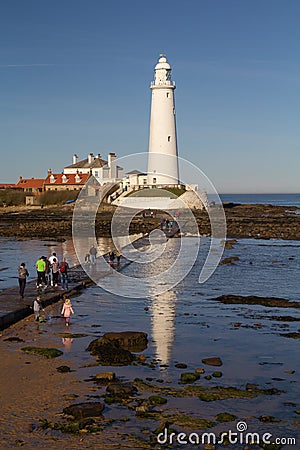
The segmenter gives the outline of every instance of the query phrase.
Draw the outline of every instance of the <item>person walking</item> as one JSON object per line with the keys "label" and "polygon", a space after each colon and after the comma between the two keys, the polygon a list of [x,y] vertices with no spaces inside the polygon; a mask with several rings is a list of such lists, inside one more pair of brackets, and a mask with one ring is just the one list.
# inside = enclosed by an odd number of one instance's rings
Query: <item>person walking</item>
{"label": "person walking", "polygon": [[91,259],[91,263],[92,265],[96,264],[96,260],[97,250],[94,245],[93,245],[90,250],[89,252],[90,254]]}
{"label": "person walking", "polygon": [[58,260],[55,256],[52,260],[51,268],[52,278],[52,286],[57,287],[58,285],[59,273],[59,265]]}
{"label": "person walking", "polygon": [[120,265],[120,260],[122,255],[120,251],[118,249],[116,253],[117,265]]}
{"label": "person walking", "polygon": [[74,314],[74,313],[70,299],[66,298],[61,313],[64,316],[65,320],[66,326],[69,326],[69,322],[71,313]]}
{"label": "person walking", "polygon": [[35,265],[37,270],[37,288],[42,287],[43,287],[43,283],[46,288],[46,265],[45,258],[46,257],[42,256],[37,261]]}
{"label": "person walking", "polygon": [[59,269],[61,280],[62,288],[63,290],[68,289],[68,272],[69,266],[66,260],[63,256],[62,261],[59,265]]}
{"label": "person walking", "polygon": [[25,263],[21,263],[19,267],[18,268],[18,274],[19,290],[20,296],[23,300],[24,296],[24,293],[26,284],[26,280],[29,275]]}
{"label": "person walking", "polygon": [[41,299],[38,295],[37,298],[34,300],[33,307],[34,312],[35,316],[35,321],[39,321],[40,313],[40,312],[42,309]]}
{"label": "person walking", "polygon": [[[57,264],[59,265],[59,260],[57,256],[56,252],[53,252],[51,256],[48,259],[48,260],[49,261],[51,268],[55,259],[56,259]],[[53,271],[51,271],[51,283],[52,287],[54,285],[53,276]]]}
{"label": "person walking", "polygon": [[110,250],[109,255],[109,264],[112,266],[114,262],[115,258],[115,254],[113,250]]}

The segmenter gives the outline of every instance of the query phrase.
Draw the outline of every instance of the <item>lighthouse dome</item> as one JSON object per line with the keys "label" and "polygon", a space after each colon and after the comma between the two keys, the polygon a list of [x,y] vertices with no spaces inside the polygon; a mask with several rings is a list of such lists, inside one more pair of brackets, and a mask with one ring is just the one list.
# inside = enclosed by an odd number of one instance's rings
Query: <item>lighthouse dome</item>
{"label": "lighthouse dome", "polygon": [[169,63],[167,62],[167,58],[165,56],[161,56],[158,61],[158,62],[155,67],[155,70],[160,69],[164,69],[168,70],[172,68],[171,67]]}

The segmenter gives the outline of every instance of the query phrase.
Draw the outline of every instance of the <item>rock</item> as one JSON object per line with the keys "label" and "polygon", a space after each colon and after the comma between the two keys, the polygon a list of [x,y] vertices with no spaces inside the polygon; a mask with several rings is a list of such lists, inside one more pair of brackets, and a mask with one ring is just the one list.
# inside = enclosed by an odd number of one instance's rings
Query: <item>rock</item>
{"label": "rock", "polygon": [[221,358],[217,357],[208,357],[210,358],[206,358],[202,359],[202,363],[213,366],[222,366],[223,363],[222,362]]}
{"label": "rock", "polygon": [[212,373],[212,376],[218,378],[223,376],[221,375],[223,375],[221,371],[216,371]]}
{"label": "rock", "polygon": [[150,404],[155,405],[162,405],[167,403],[167,399],[166,399],[162,397],[157,395],[152,395],[154,396],[150,396],[148,399],[150,403]]}
{"label": "rock", "polygon": [[224,412],[226,413],[221,413],[215,416],[216,420],[219,422],[228,422],[233,421],[237,419],[237,416]]}
{"label": "rock", "polygon": [[204,378],[207,380],[211,380],[212,376],[210,375],[206,375]]}
{"label": "rock", "polygon": [[63,353],[63,352],[55,348],[50,348],[32,347],[23,347],[25,348],[20,349],[26,353],[45,357],[48,358],[53,358],[61,356]]}
{"label": "rock", "polygon": [[64,373],[71,372],[71,370],[69,366],[63,365],[58,367],[57,366],[56,370],[61,373]]}
{"label": "rock", "polygon": [[272,416],[263,415],[258,418],[259,420],[260,421],[266,423],[273,423],[280,422],[280,420],[275,418],[276,417]]}
{"label": "rock", "polygon": [[238,241],[236,239],[232,239],[230,240],[223,240],[222,242],[224,246],[225,249],[231,249],[233,248],[233,244],[236,244]]}
{"label": "rock", "polygon": [[196,373],[190,373],[186,372],[181,374],[180,382],[183,384],[192,383],[199,379],[200,377],[200,375]]}
{"label": "rock", "polygon": [[102,381],[113,381],[115,378],[115,373],[113,372],[103,372],[96,374],[96,380]]}
{"label": "rock", "polygon": [[5,339],[3,339],[3,341],[16,342],[24,342],[24,340],[16,336],[11,336],[13,337],[9,337]]}
{"label": "rock", "polygon": [[140,362],[144,363],[146,361],[147,357],[143,354],[139,355],[139,358]]}
{"label": "rock", "polygon": [[148,412],[149,410],[149,408],[147,404],[143,404],[141,405],[136,407],[135,409],[136,415],[142,415]]}
{"label": "rock", "polygon": [[206,371],[202,368],[196,368],[195,371],[195,373],[202,374],[206,373],[204,372]]}
{"label": "rock", "polygon": [[115,341],[115,343],[103,337],[100,337],[90,343],[87,349],[92,355],[96,356],[101,365],[118,366],[130,365],[133,361],[134,357],[130,351],[123,348]]}
{"label": "rock", "polygon": [[133,352],[139,352],[144,351],[147,347],[148,342],[147,333],[142,332],[130,331],[124,332],[115,332],[105,333],[103,337],[110,340],[110,341],[118,343],[120,347]]}
{"label": "rock", "polygon": [[98,402],[89,402],[85,403],[81,403],[72,405],[63,409],[63,413],[71,416],[75,418],[76,419],[81,419],[89,417],[98,417],[102,415],[102,411],[104,410],[104,406],[102,403]]}
{"label": "rock", "polygon": [[120,399],[127,398],[130,396],[133,396],[136,392],[137,391],[135,387],[128,383],[114,382],[108,385],[106,389],[107,394],[112,397],[116,399]]}
{"label": "rock", "polygon": [[184,369],[187,368],[187,365],[183,363],[179,363],[175,364],[175,367],[180,369]]}
{"label": "rock", "polygon": [[228,257],[223,259],[220,263],[222,265],[229,264],[233,265],[235,261],[239,261],[239,257],[235,256],[231,256],[233,257]]}

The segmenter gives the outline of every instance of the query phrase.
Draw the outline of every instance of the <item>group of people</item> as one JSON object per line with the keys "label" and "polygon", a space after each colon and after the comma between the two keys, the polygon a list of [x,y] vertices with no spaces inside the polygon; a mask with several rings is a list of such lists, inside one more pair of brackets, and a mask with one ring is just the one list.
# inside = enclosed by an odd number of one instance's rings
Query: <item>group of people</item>
{"label": "group of people", "polygon": [[109,259],[109,263],[112,267],[114,265],[115,259],[117,260],[117,264],[119,267],[122,254],[118,250],[114,251],[115,250],[110,250],[110,251],[108,255]]}
{"label": "group of people", "polygon": [[[37,278],[36,285],[37,289],[44,289],[44,290],[48,287],[57,287],[60,282],[63,290],[68,289],[68,276],[69,266],[65,257],[60,262],[55,252],[54,252],[49,258],[42,256],[36,261],[35,265],[37,273]],[[22,299],[24,298],[24,294],[26,285],[26,281],[29,274],[25,263],[21,263],[18,269],[19,292]]]}
{"label": "group of people", "polygon": [[48,258],[41,256],[37,261],[35,265],[37,270],[37,283],[36,281],[37,288],[57,287],[59,282],[60,282],[63,290],[68,289],[68,274],[69,266],[64,256],[60,262],[57,255],[54,251],[53,254]]}

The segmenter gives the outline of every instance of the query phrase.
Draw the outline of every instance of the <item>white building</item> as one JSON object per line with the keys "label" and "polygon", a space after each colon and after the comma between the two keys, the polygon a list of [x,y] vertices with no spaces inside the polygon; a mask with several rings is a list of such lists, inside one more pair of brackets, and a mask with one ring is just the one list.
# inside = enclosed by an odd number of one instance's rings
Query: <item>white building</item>
{"label": "white building", "polygon": [[177,143],[176,126],[175,103],[174,96],[175,84],[171,77],[171,67],[165,56],[161,55],[155,67],[154,76],[154,80],[151,84],[151,89],[152,93],[151,104],[150,127],[148,157],[148,185],[178,185],[179,181]]}
{"label": "white building", "polygon": [[107,161],[101,158],[101,155],[94,156],[93,153],[90,153],[87,158],[82,160],[78,161],[78,157],[75,153],[73,156],[73,164],[69,165],[64,168],[64,175],[80,173],[81,174],[85,174],[89,173],[93,175],[101,185],[108,183],[112,183],[121,182],[123,175],[123,168],[117,165],[116,160],[117,158],[115,153],[109,153],[108,156]]}

